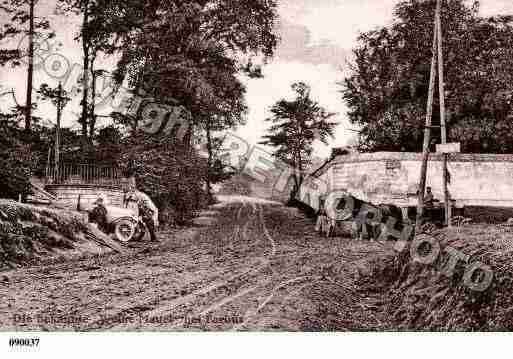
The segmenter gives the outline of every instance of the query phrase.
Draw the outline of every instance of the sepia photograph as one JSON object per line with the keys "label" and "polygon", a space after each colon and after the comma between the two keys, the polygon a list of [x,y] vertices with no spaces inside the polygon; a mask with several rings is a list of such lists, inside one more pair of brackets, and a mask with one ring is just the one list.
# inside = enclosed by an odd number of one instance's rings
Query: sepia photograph
{"label": "sepia photograph", "polygon": [[[355,355],[378,335],[415,335],[423,347],[431,335],[476,334],[513,332],[513,1],[501,0],[0,0],[0,335],[5,353],[34,352],[52,347],[60,334],[76,340],[70,350],[85,350],[98,340],[124,334],[120,341],[142,344],[164,333],[170,345],[181,338],[210,356],[209,335],[216,333],[243,347],[266,347],[264,339],[277,340],[273,346],[291,348],[331,334],[339,335],[339,345],[359,338]],[[304,352],[328,357],[327,346],[319,343]]]}

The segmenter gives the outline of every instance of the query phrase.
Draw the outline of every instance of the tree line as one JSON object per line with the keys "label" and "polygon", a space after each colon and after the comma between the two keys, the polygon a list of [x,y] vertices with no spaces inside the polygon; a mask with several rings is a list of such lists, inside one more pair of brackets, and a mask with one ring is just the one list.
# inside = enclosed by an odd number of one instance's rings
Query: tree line
{"label": "tree line", "polygon": [[[277,4],[272,0],[247,1],[243,0],[56,0],[55,13],[63,15],[72,15],[79,18],[80,24],[75,40],[80,44],[83,57],[80,98],[79,132],[62,129],[62,155],[65,160],[87,162],[108,162],[124,168],[127,174],[135,176],[139,185],[161,203],[169,203],[177,213],[203,201],[212,182],[222,179],[227,173],[215,151],[219,133],[243,124],[247,110],[245,99],[246,88],[240,75],[252,78],[262,77],[261,66],[273,56],[278,40],[276,32]],[[39,100],[56,100],[55,88],[46,85],[34,90],[34,46],[36,37],[53,38],[66,29],[55,29],[50,20],[39,15],[44,2],[33,0],[3,0],[0,4],[0,15],[7,21],[0,29],[0,42],[13,44],[23,37],[28,37],[28,49],[8,47],[0,48],[0,66],[12,67],[26,66],[26,104],[19,104],[9,112],[0,114],[1,129],[11,135],[2,137],[2,150],[7,157],[2,157],[3,178],[0,182],[1,195],[12,197],[16,194],[29,192],[28,174],[40,173],[47,159],[47,149],[53,145],[53,129],[43,125],[34,112]],[[118,61],[111,74],[116,87],[127,86],[134,96],[150,97],[160,104],[180,104],[190,112],[193,123],[184,139],[176,139],[171,136],[150,136],[137,128],[142,114],[129,115],[122,113],[112,113],[113,123],[106,128],[97,129],[98,116],[95,107],[97,95],[96,80],[104,70],[97,64],[100,56],[113,57]],[[208,144],[208,160],[200,157],[193,145],[194,138],[204,138]],[[35,100],[33,94],[36,90],[41,95]],[[17,156],[21,152],[28,156]]]}
{"label": "tree line", "polygon": [[[63,128],[61,135],[62,157],[68,161],[112,163],[123,168],[127,174],[135,176],[140,186],[163,204],[169,203],[174,211],[191,211],[209,195],[211,184],[227,178],[231,171],[219,155],[220,133],[244,124],[248,109],[245,100],[246,89],[241,74],[249,78],[262,78],[262,66],[273,57],[279,38],[276,32],[277,2],[272,0],[164,0],[55,0],[55,11],[62,15],[73,14],[80,22],[76,40],[82,47],[82,68],[78,132]],[[429,79],[433,23],[436,1],[402,0],[395,5],[393,24],[360,34],[350,62],[350,74],[341,83],[342,100],[348,105],[348,118],[359,130],[358,151],[421,151]],[[463,152],[511,153],[513,149],[513,16],[482,17],[479,13],[479,1],[470,5],[462,0],[446,0],[442,3],[448,140],[462,142]],[[9,113],[0,113],[2,165],[4,175],[0,179],[1,196],[12,196],[29,192],[28,178],[34,174],[41,174],[48,161],[48,149],[54,145],[54,129],[44,125],[33,111],[41,101],[52,101],[60,111],[70,95],[44,84],[37,89],[33,89],[34,39],[38,36],[54,39],[62,29],[54,29],[50,20],[38,15],[43,2],[34,0],[1,0],[0,15],[7,20],[0,30],[0,41],[28,38],[28,49],[0,47],[0,66],[26,67],[26,103],[18,104]],[[313,99],[308,85],[298,82],[291,87],[296,96],[293,100],[280,99],[270,110],[269,128],[261,143],[274,148],[274,156],[294,169],[291,199],[297,193],[308,171],[315,139],[327,143],[335,128],[334,116]],[[112,124],[105,128],[98,128],[96,80],[106,71],[98,61],[99,56],[112,57],[117,61],[112,73],[115,88],[128,87],[134,98],[149,97],[164,105],[181,104],[191,113],[192,124],[185,137],[150,136],[139,128],[143,113],[112,113]],[[207,158],[201,157],[192,144],[199,139],[206,144]],[[433,144],[440,141],[440,133],[435,128]],[[433,126],[438,124],[438,112],[435,108]]]}
{"label": "tree line", "polygon": [[[350,75],[342,83],[342,96],[349,108],[348,116],[351,122],[359,127],[359,150],[364,151],[422,151],[424,123],[429,80],[435,0],[422,1],[408,0],[399,2],[395,7],[393,24],[360,34],[357,47],[353,51],[353,59],[350,63]],[[463,151],[469,153],[513,153],[513,16],[500,15],[491,17],[483,17],[479,15],[480,4],[477,0],[470,4],[462,0],[443,0],[442,5],[442,16],[445,68],[445,86],[448,141],[461,142]],[[433,144],[440,143],[440,131],[434,128],[432,132]],[[438,111],[434,108],[433,126],[440,125]],[[434,105],[438,107],[438,94]]]}

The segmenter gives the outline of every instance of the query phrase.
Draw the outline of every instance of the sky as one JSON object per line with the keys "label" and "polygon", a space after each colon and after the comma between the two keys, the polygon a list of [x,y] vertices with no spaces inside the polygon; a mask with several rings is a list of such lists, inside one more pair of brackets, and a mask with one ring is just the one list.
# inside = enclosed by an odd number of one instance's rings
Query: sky
{"label": "sky", "polygon": [[[274,58],[263,69],[264,78],[256,80],[245,80],[247,87],[247,101],[249,109],[246,125],[235,132],[251,144],[258,144],[268,125],[264,121],[269,115],[268,111],[273,104],[282,98],[289,98],[292,94],[290,86],[293,82],[302,81],[311,86],[313,98],[330,111],[337,113],[335,120],[339,122],[334,138],[327,147],[319,143],[315,145],[315,155],[319,157],[328,157],[332,148],[344,146],[355,136],[355,132],[351,131],[352,125],[348,123],[346,114],[347,110],[341,96],[339,83],[347,73],[347,62],[351,55],[351,49],[355,46],[358,34],[391,23],[393,19],[393,7],[399,0],[279,0],[279,21],[277,29],[281,39]],[[46,45],[54,56],[65,68],[72,68],[73,64],[79,65],[81,61],[80,46],[74,39],[78,30],[78,22],[76,18],[53,14],[54,0],[39,0],[37,11],[42,15],[49,15],[57,34],[56,40]],[[15,70],[7,68],[0,69],[0,93],[14,87],[19,102],[24,103],[25,99],[24,88],[25,76],[23,69]],[[513,14],[513,0],[481,0],[481,15]],[[79,111],[78,98],[64,109],[64,126],[76,123],[76,115]],[[49,104],[41,104],[37,112],[51,123],[55,121],[55,108]],[[35,88],[43,81],[53,85],[44,70],[38,70],[35,76]],[[5,96],[0,102],[0,109],[6,110]],[[112,60],[101,61],[108,67],[113,64]],[[105,114],[111,111],[106,109]]]}

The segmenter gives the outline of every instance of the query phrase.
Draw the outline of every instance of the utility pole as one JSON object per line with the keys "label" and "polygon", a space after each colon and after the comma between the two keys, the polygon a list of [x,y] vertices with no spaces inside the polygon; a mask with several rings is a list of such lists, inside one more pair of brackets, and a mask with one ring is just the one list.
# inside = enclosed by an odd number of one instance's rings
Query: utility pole
{"label": "utility pole", "polygon": [[[437,9],[436,13],[437,19],[436,21],[437,25],[437,39],[438,65],[439,87],[440,111],[441,135],[441,141],[443,145],[447,144],[447,134],[445,112],[444,68],[443,53],[443,37],[442,32],[441,9],[441,0],[437,0]],[[450,227],[451,225],[451,207],[448,188],[448,154],[443,152],[443,186],[446,224]]]}
{"label": "utility pole", "polygon": [[[51,88],[46,84],[42,85],[40,89],[36,92],[40,93],[45,100],[50,100],[57,109],[57,120],[55,133],[54,156],[54,171],[52,175],[54,178],[58,177],[59,164],[60,158],[60,137],[61,122],[62,112],[67,103],[71,100],[67,95],[67,92],[62,88],[62,84],[60,81],[57,88]],[[50,149],[50,145],[48,156],[47,168],[50,169]]]}
{"label": "utility pole", "polygon": [[432,124],[433,105],[437,58],[437,48],[438,26],[440,7],[440,0],[438,0],[435,17],[434,31],[433,35],[432,54],[430,77],[428,98],[426,120],[424,131],[424,135],[423,152],[421,170],[418,198],[418,203],[416,221],[416,233],[420,232],[424,210],[424,197],[426,186],[427,171],[429,156],[430,137]]}

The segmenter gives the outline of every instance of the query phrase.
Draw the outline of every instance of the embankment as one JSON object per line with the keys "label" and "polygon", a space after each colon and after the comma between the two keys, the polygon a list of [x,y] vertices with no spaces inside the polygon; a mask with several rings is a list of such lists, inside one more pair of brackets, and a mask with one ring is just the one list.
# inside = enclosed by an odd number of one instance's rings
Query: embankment
{"label": "embankment", "polygon": [[67,260],[86,256],[103,254],[115,251],[122,251],[121,246],[92,225],[88,224],[84,216],[77,212],[23,204],[8,200],[0,199],[0,270],[4,270],[47,261]]}
{"label": "embankment", "polygon": [[[465,227],[441,230],[433,235],[440,245],[439,256],[436,246],[425,245],[413,251],[408,247],[392,261],[385,261],[385,266],[379,267],[369,275],[373,280],[375,291],[382,293],[383,302],[381,310],[389,320],[387,327],[392,330],[467,331],[513,331],[513,299],[511,295],[513,288],[513,228],[487,225],[473,225]],[[493,274],[492,283],[484,290],[476,290],[468,286],[469,280],[478,283],[484,279],[485,272],[481,270],[474,271],[473,277],[465,277],[472,265],[477,263],[488,266]],[[464,255],[466,260],[459,260],[451,276],[442,274],[442,269],[448,269],[451,254],[456,251]],[[427,265],[414,260],[416,255],[427,258],[434,253],[436,260],[427,260]]]}

